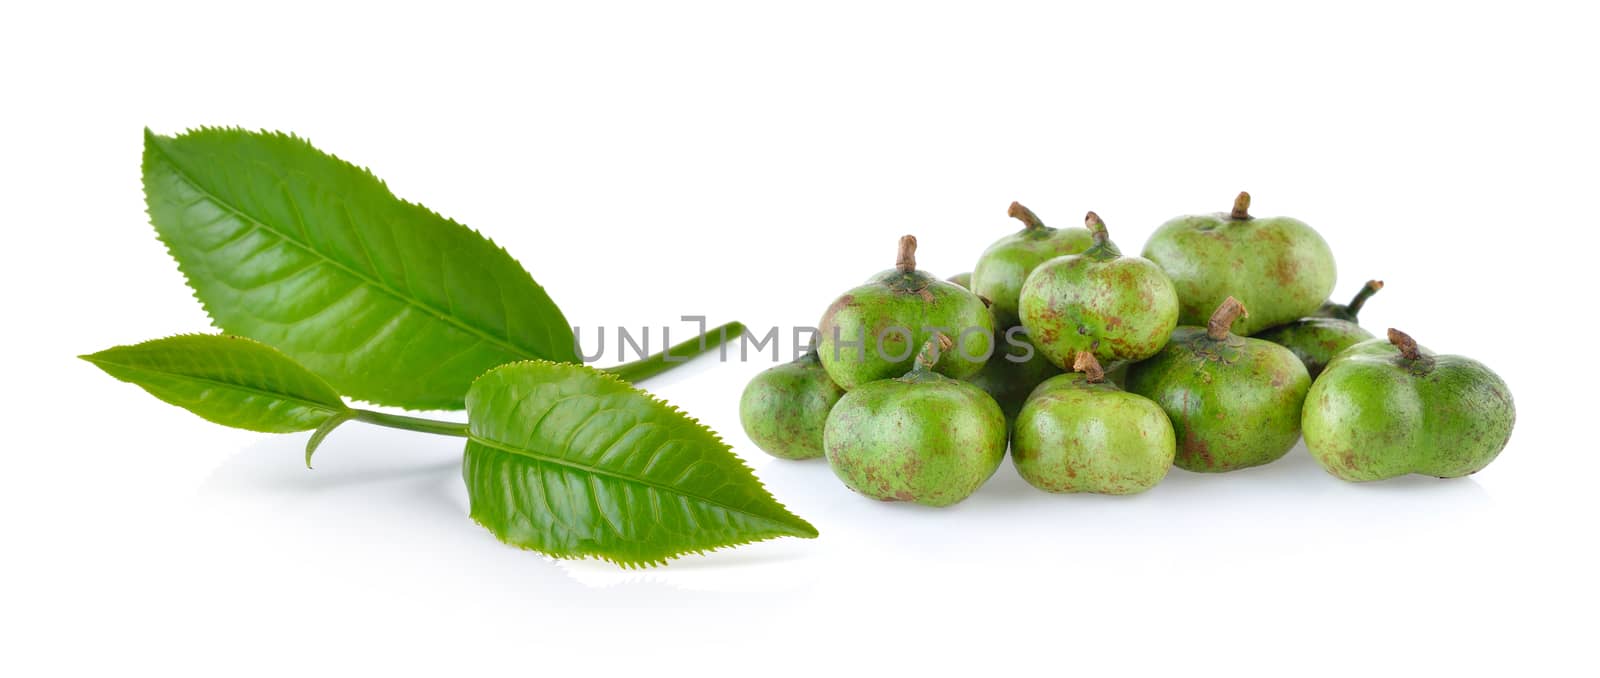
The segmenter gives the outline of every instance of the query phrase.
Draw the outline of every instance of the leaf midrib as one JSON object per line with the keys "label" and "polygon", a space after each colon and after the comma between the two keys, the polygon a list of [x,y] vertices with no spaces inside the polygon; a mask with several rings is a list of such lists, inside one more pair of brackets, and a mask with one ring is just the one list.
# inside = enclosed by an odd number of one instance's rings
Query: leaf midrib
{"label": "leaf midrib", "polygon": [[543,463],[569,468],[640,485],[710,504],[731,512],[744,514],[782,528],[789,535],[800,531],[793,526],[771,517],[756,513],[749,510],[732,506],[720,501],[649,480],[552,457],[541,455],[484,438],[476,434],[469,433],[468,440],[501,452]]}
{"label": "leaf midrib", "polygon": [[308,245],[297,240],[278,228],[239,209],[202,184],[157,142],[150,144],[181,179],[199,192],[215,205],[275,235],[284,241],[345,272],[365,285],[376,289],[408,306],[419,309],[485,342],[503,349],[523,358],[535,358],[539,356],[473,326],[462,322],[454,316],[444,313],[414,297],[403,294],[382,282],[373,279]]}
{"label": "leaf midrib", "polygon": [[258,388],[219,380],[214,378],[197,376],[116,362],[93,356],[84,356],[83,359],[98,366],[112,366],[149,375],[156,375],[177,378],[211,385],[291,402],[313,409],[325,411],[332,415],[350,409],[342,403],[337,407],[322,402],[307,400],[302,397],[265,390]]}

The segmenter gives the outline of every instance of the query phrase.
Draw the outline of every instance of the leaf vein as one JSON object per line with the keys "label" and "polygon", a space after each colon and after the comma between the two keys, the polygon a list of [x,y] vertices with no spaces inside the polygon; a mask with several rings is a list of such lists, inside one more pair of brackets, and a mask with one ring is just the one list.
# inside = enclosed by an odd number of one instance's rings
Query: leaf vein
{"label": "leaf vein", "polygon": [[[676,496],[685,501],[693,500],[720,508],[730,512],[745,515],[769,524],[778,526],[785,533],[793,528],[775,519],[740,507],[736,507],[716,499],[691,492],[671,485],[553,457],[538,454],[531,450],[521,450],[502,443],[485,438],[473,432],[470,437],[473,441],[505,453],[528,459],[534,462],[564,467],[587,473],[592,473],[625,482],[639,485]],[[699,464],[699,459],[692,466]]]}
{"label": "leaf vein", "polygon": [[153,144],[153,148],[165,158],[166,163],[179,178],[202,196],[200,200],[208,201],[222,210],[233,213],[243,220],[257,224],[264,230],[272,233],[282,240],[327,262],[351,276],[375,288],[403,304],[421,309],[435,318],[523,357],[538,357],[537,353],[529,351],[487,333],[481,329],[466,323],[451,315],[444,313],[419,299],[402,294],[391,287],[309,246],[290,237],[280,230],[230,204],[208,188],[200,184],[192,174],[184,168],[159,144]]}

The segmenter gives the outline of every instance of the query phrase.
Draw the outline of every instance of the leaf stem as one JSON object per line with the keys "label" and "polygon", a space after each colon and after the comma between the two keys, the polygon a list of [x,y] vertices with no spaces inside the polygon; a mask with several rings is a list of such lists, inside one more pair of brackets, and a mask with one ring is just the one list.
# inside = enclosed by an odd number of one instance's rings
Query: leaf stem
{"label": "leaf stem", "polygon": [[936,332],[924,345],[917,355],[913,371],[926,371],[934,369],[942,352],[950,349],[953,345],[952,340],[942,332]]}
{"label": "leaf stem", "polygon": [[1384,284],[1382,280],[1369,280],[1355,296],[1347,307],[1348,314],[1353,318],[1358,314],[1368,299],[1374,294],[1383,288]]}
{"label": "leaf stem", "polygon": [[1072,366],[1074,371],[1084,373],[1087,383],[1102,383],[1105,379],[1104,370],[1092,352],[1086,351],[1079,351],[1076,356]]}
{"label": "leaf stem", "polygon": [[1226,339],[1235,320],[1240,317],[1248,317],[1249,313],[1243,304],[1233,297],[1229,295],[1208,320],[1207,329],[1207,334],[1211,339],[1219,341]]}
{"label": "leaf stem", "polygon": [[917,239],[912,235],[905,235],[900,238],[898,246],[896,268],[900,273],[913,273],[916,269],[915,253],[917,248]]}
{"label": "leaf stem", "polygon": [[1240,192],[1236,198],[1229,216],[1234,220],[1247,220],[1252,218],[1248,212],[1251,202],[1251,198],[1248,192]]}
{"label": "leaf stem", "polygon": [[1387,332],[1387,338],[1398,350],[1405,359],[1415,361],[1423,357],[1417,344],[1413,338],[1406,333],[1390,327]]}
{"label": "leaf stem", "polygon": [[1103,245],[1109,240],[1109,236],[1106,226],[1101,218],[1095,212],[1091,211],[1085,215],[1085,227],[1091,234],[1093,243],[1097,245]]}
{"label": "leaf stem", "polygon": [[635,383],[673,369],[695,357],[706,353],[744,334],[746,328],[742,323],[735,321],[721,325],[693,338],[675,345],[664,351],[642,359],[601,370],[630,383]]}
{"label": "leaf stem", "polygon": [[458,437],[468,437],[468,425],[464,423],[442,421],[359,409],[355,409],[354,420],[376,425],[403,430]]}
{"label": "leaf stem", "polygon": [[1030,210],[1018,202],[1014,201],[1009,207],[1007,215],[1023,222],[1025,226],[1025,230],[1034,231],[1045,228],[1043,222]]}
{"label": "leaf stem", "polygon": [[1084,221],[1085,228],[1090,232],[1092,240],[1089,247],[1079,255],[1091,260],[1102,262],[1113,260],[1122,256],[1120,250],[1110,239],[1106,225],[1096,212],[1091,211],[1086,213]]}
{"label": "leaf stem", "polygon": [[312,468],[313,455],[325,440],[336,428],[349,421],[359,421],[380,426],[410,431],[457,437],[469,437],[468,425],[464,423],[448,422],[401,415],[395,415],[355,408],[347,408],[329,417],[315,430],[308,440],[305,450],[305,462],[308,469]]}

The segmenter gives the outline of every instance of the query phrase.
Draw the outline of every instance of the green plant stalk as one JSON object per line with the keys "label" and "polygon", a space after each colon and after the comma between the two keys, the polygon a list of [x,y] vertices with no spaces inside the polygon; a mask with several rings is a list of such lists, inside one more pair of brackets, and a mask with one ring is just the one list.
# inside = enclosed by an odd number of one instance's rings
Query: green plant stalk
{"label": "green plant stalk", "polygon": [[468,425],[464,423],[451,422],[401,415],[397,415],[355,408],[353,420],[390,428],[455,437],[468,437]]}
{"label": "green plant stalk", "polygon": [[[649,357],[602,370],[630,383],[649,378],[673,369],[687,361],[716,349],[744,333],[746,328],[741,322],[733,321],[719,326]],[[352,420],[390,428],[456,437],[469,437],[467,424],[385,413],[354,408]]]}
{"label": "green plant stalk", "polygon": [[305,452],[305,464],[308,469],[312,468],[313,455],[333,431],[349,421],[359,421],[379,426],[409,431],[464,438],[469,438],[469,429],[467,424],[385,413],[355,408],[347,408],[327,418],[312,434],[307,441]]}
{"label": "green plant stalk", "polygon": [[705,354],[742,335],[746,328],[742,323],[735,321],[718,326],[705,333],[645,358],[601,370],[629,383],[636,383],[675,368],[695,357]]}

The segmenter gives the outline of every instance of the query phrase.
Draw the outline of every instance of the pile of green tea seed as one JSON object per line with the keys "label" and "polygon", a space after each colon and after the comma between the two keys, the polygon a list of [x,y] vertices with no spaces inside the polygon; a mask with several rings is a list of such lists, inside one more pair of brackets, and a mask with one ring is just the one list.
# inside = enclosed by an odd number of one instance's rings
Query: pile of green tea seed
{"label": "pile of green tea seed", "polygon": [[1013,464],[1025,481],[1047,492],[1138,493],[1160,483],[1172,465],[1194,472],[1226,472],[1266,464],[1285,456],[1303,434],[1311,454],[1331,474],[1349,481],[1379,480],[1414,473],[1445,478],[1469,475],[1487,466],[1507,444],[1516,418],[1510,391],[1494,372],[1470,358],[1432,353],[1397,329],[1378,339],[1356,322],[1361,307],[1383,284],[1369,280],[1348,305],[1327,301],[1335,285],[1335,260],[1325,239],[1299,219],[1251,216],[1249,195],[1241,192],[1229,212],[1176,217],[1159,226],[1139,256],[1123,255],[1096,213],[1087,214],[1084,228],[1051,228],[1019,203],[1008,211],[1025,226],[985,249],[972,272],[942,279],[916,268],[916,237],[901,237],[895,265],[835,299],[819,322],[819,340],[804,357],[756,375],[740,398],[741,422],[752,441],[772,455],[789,459],[825,458],[847,487],[870,498],[945,506],[969,497],[995,472],[1009,447]]}

